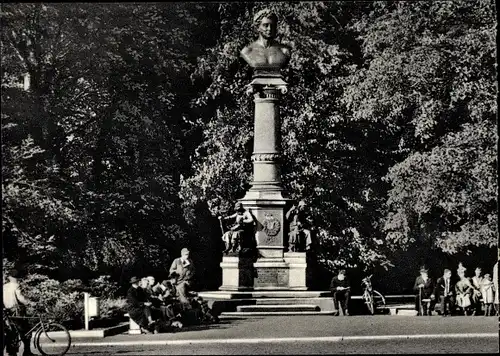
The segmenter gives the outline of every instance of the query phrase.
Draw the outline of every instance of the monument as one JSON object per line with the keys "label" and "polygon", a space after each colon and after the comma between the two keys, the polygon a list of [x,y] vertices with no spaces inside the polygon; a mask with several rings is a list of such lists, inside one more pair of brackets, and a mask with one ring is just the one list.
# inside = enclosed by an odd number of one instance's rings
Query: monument
{"label": "monument", "polygon": [[[254,144],[252,157],[253,167],[253,180],[250,188],[240,202],[247,211],[251,211],[254,222],[254,229],[250,236],[243,235],[242,239],[255,238],[256,254],[246,253],[241,249],[237,255],[224,256],[221,265],[223,272],[223,284],[219,290],[306,290],[306,253],[293,243],[293,251],[285,252],[289,234],[286,213],[291,200],[286,197],[280,175],[281,153],[281,124],[279,108],[281,96],[287,93],[287,85],[280,71],[289,63],[291,52],[288,47],[276,41],[278,18],[271,10],[264,9],[254,15],[253,24],[258,34],[258,39],[241,50],[241,56],[254,71],[252,80],[248,87],[247,93],[253,95],[255,104],[254,129]],[[304,231],[296,218],[297,214],[292,214],[292,219],[295,223],[291,236],[304,236]],[[230,235],[225,235],[226,240],[231,241]],[[306,229],[308,235],[310,247],[310,231]]]}

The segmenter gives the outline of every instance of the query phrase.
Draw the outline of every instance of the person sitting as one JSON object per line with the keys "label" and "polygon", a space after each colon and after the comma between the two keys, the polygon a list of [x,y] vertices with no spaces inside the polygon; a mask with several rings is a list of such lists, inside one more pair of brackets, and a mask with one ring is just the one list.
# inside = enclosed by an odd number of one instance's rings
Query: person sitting
{"label": "person sitting", "polygon": [[197,297],[196,301],[200,304],[201,307],[202,323],[210,324],[213,323],[218,323],[219,321],[218,317],[214,315],[211,309],[208,305],[207,301],[206,301],[201,297]]}
{"label": "person sitting", "polygon": [[455,284],[456,301],[457,305],[463,310],[464,315],[467,315],[471,305],[472,294],[474,289],[469,279],[465,275],[462,271],[459,276],[460,280]]}
{"label": "person sitting", "polygon": [[143,277],[139,282],[139,286],[146,295],[150,294],[148,292],[149,282],[147,278],[148,277]]}
{"label": "person sitting", "polygon": [[441,315],[444,317],[450,314],[454,309],[454,297],[453,292],[451,286],[451,270],[445,269],[442,277],[438,278],[435,287],[434,293],[435,297],[440,303]]}
{"label": "person sitting", "polygon": [[191,252],[186,248],[181,249],[181,257],[177,258],[173,261],[169,271],[170,275],[175,272],[178,276],[173,284],[175,286],[179,300],[185,308],[190,308],[190,303],[188,297],[189,290],[192,286],[194,278],[195,270],[194,265],[192,261],[189,257]]}
{"label": "person sitting", "polygon": [[167,286],[168,280],[164,279],[161,283],[159,282],[151,288],[153,295],[157,297],[158,299],[162,300],[163,296],[165,293],[167,289]]}
{"label": "person sitting", "polygon": [[146,290],[148,297],[149,301],[151,301],[154,308],[158,308],[162,305],[162,301],[160,297],[162,293],[161,292],[161,287],[160,289],[161,284],[159,283],[155,285],[155,278],[151,276],[147,276],[148,283],[148,287],[147,285]]}
{"label": "person sitting", "polygon": [[149,334],[150,333],[149,329],[154,323],[151,312],[151,302],[148,302],[146,292],[139,286],[140,280],[136,277],[132,277],[130,281],[131,285],[127,293],[127,297],[128,311],[129,317],[140,326],[142,334],[143,333]]}
{"label": "person sitting", "polygon": [[152,276],[147,276],[149,277],[145,277],[148,281],[148,287],[147,285],[146,289],[148,293],[148,294],[152,295],[154,294],[152,290],[152,289],[155,285],[155,278]]}
{"label": "person sitting", "polygon": [[[433,307],[433,301],[435,300],[434,289],[434,284],[432,280],[428,275],[428,271],[424,266],[420,270],[420,275],[416,278],[414,286],[414,291],[417,292],[416,297],[416,305],[417,315],[424,315],[422,316],[430,315]],[[430,299],[430,304],[426,301],[424,302],[425,299]]]}
{"label": "person sitting", "polygon": [[343,314],[347,316],[349,315],[348,308],[350,296],[350,281],[346,277],[346,273],[345,269],[341,269],[337,276],[333,277],[331,281],[330,288],[333,298],[334,305],[334,309],[337,315],[339,315],[338,305],[340,301],[340,309],[342,309]]}

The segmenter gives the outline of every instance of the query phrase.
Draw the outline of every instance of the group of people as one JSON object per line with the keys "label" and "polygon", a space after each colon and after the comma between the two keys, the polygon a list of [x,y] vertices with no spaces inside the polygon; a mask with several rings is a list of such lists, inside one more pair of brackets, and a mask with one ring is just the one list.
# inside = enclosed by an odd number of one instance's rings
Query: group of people
{"label": "group of people", "polygon": [[452,315],[457,309],[463,314],[482,315],[487,316],[494,315],[498,315],[499,311],[498,263],[497,261],[493,269],[493,274],[487,273],[483,274],[481,267],[477,267],[472,278],[466,276],[466,269],[461,262],[457,269],[457,276],[453,279],[451,269],[445,269],[443,275],[434,282],[428,275],[428,269],[423,266],[420,270],[420,275],[415,279],[414,290],[416,293],[416,309],[419,315],[430,315],[438,302],[442,316]]}
{"label": "group of people", "polygon": [[[194,275],[194,266],[192,261],[189,257],[189,252],[188,248],[182,248],[180,257],[175,259],[170,267],[168,278],[157,284],[153,275],[140,279],[132,277],[130,281],[131,285],[127,293],[128,313],[130,318],[140,326],[142,333],[156,333],[169,328],[181,328],[185,322],[197,322],[212,323],[217,322],[206,302],[191,291]],[[195,316],[189,319],[187,315]]]}

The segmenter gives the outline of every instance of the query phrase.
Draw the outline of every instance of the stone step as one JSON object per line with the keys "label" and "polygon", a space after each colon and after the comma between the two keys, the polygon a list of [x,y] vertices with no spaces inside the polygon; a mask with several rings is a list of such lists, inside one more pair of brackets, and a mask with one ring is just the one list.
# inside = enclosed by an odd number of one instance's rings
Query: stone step
{"label": "stone step", "polygon": [[419,313],[415,310],[400,309],[402,310],[396,310],[396,314],[392,314],[391,312],[391,315],[406,316],[415,316]]}
{"label": "stone step", "polygon": [[257,305],[287,305],[306,304],[311,305],[313,304],[318,305],[322,302],[326,301],[328,302],[333,298],[327,297],[321,297],[317,298],[260,298],[255,300]]}
{"label": "stone step", "polygon": [[280,316],[301,315],[332,315],[336,313],[332,311],[292,311],[294,312],[286,311],[277,311],[255,312],[250,312],[246,311],[244,312],[223,312],[219,317],[223,319],[228,318],[232,318],[236,317],[243,318],[251,317],[274,316]]}
{"label": "stone step", "polygon": [[389,305],[385,307],[385,309],[389,309],[390,313],[390,315],[399,315],[412,316],[417,315],[418,312],[415,309],[415,305],[413,304],[401,304],[397,305]]}
{"label": "stone step", "polygon": [[331,297],[331,292],[327,291],[304,291],[282,290],[269,290],[267,291],[250,291],[246,292],[238,291],[215,291],[199,292],[198,295],[204,298],[215,299],[235,299],[258,298],[308,298]]}
{"label": "stone step", "polygon": [[236,310],[238,312],[262,312],[266,313],[273,312],[314,312],[321,311],[320,307],[316,305],[308,304],[298,304],[296,305],[254,305],[238,306]]}

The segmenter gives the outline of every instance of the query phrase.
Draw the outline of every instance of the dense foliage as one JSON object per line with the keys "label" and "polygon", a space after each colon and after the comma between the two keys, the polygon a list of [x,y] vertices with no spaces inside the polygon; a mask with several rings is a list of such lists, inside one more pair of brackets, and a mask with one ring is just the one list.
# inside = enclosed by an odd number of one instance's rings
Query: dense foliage
{"label": "dense foliage", "polygon": [[[261,7],[272,7],[280,17],[278,40],[292,47],[292,59],[284,74],[290,90],[282,99],[283,182],[291,197],[307,201],[316,229],[318,262],[326,268],[390,266],[392,254],[422,246],[453,254],[496,245],[497,234],[497,171],[495,4],[491,1],[456,1],[404,2],[195,3],[105,4],[3,4],[2,9],[2,231],[5,257],[11,262],[24,263],[30,271],[47,274],[62,280],[85,275],[87,279],[109,273],[122,284],[132,273],[162,275],[182,246],[191,245],[202,285],[214,287],[214,273],[220,258],[220,233],[216,215],[227,213],[248,187],[252,170],[253,101],[244,92],[252,74],[238,52],[255,37],[250,19]],[[23,90],[18,84],[29,78],[29,90]]]}

